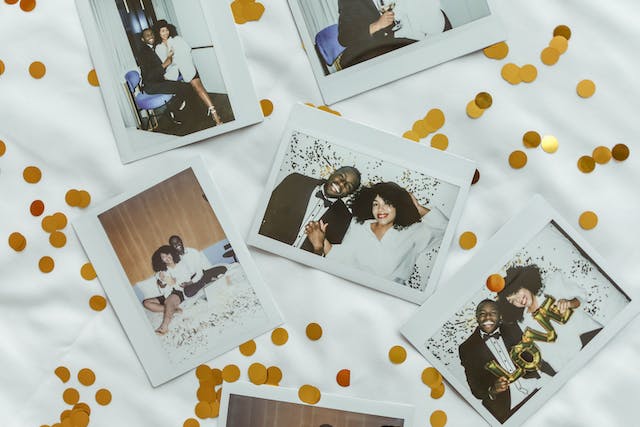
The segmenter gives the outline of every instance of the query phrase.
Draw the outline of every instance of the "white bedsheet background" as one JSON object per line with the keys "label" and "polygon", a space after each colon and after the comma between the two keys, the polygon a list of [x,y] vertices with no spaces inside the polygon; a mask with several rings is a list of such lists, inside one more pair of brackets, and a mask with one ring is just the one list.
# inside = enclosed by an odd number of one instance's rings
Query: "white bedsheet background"
{"label": "white bedsheet background", "polygon": [[[86,188],[96,201],[115,195],[146,170],[198,154],[203,155],[242,233],[248,231],[292,102],[322,103],[285,0],[265,1],[266,10],[260,21],[238,26],[259,97],[272,99],[276,111],[262,124],[123,166],[119,160],[98,88],[90,87],[85,78],[92,65],[72,0],[40,1],[33,13],[23,13],[17,5],[0,4],[0,58],[7,68],[0,78],[0,137],[8,148],[0,163],[0,287],[0,426],[52,425],[66,406],[60,397],[65,387],[52,373],[58,365],[68,366],[74,376],[70,383],[92,407],[91,425],[179,426],[193,414],[197,381],[192,372],[156,389],[152,389],[111,307],[96,313],[87,306],[90,295],[104,294],[97,280],[85,282],[78,273],[86,258],[69,225],[67,247],[54,250],[27,207],[37,197],[46,203],[46,215],[61,210],[72,220],[82,212],[63,203],[67,189]],[[474,230],[481,245],[537,191],[574,224],[582,210],[595,210],[601,221],[594,230],[580,232],[607,258],[615,274],[633,295],[639,290],[640,228],[636,220],[640,211],[637,107],[640,34],[640,2],[628,0],[604,3],[596,0],[538,1],[499,1],[499,14],[509,30],[510,62],[535,64],[540,72],[536,82],[513,87],[500,78],[501,64],[477,52],[334,105],[344,116],[400,135],[431,108],[440,107],[448,119],[442,131],[450,137],[449,151],[478,161],[481,181],[473,187],[457,233]],[[281,386],[317,385],[324,392],[416,404],[421,418],[417,425],[428,425],[428,416],[435,408],[447,411],[450,426],[482,426],[482,420],[450,387],[440,401],[431,399],[419,376],[428,363],[396,332],[416,308],[411,304],[257,250],[251,250],[283,313],[291,338],[284,347],[274,347],[268,335],[257,338],[258,351],[248,359],[235,350],[209,363],[217,368],[236,362],[246,378],[246,368],[253,362],[279,366],[285,374]],[[526,426],[627,426],[637,424],[637,392],[640,376],[634,364],[640,354],[640,320],[635,319],[530,419]],[[521,135],[529,129],[557,136],[561,146],[554,155],[528,149],[529,162],[523,170],[512,170],[506,161],[510,152],[521,147]],[[620,141],[631,148],[631,157],[623,163],[611,162],[586,175],[578,171],[575,161],[599,145],[612,146]],[[543,66],[538,58],[557,24],[567,24],[573,31],[568,50],[554,67]],[[465,116],[465,105],[481,90],[493,94],[494,105],[477,121]],[[443,277],[444,282],[478,250],[465,251],[453,243]],[[595,96],[584,101],[575,94],[575,83],[588,77],[598,84]],[[406,363],[393,367],[386,357],[389,347],[402,343],[409,353]],[[9,233],[20,230],[29,240],[25,251],[17,254],[5,244]],[[27,185],[21,177],[24,166],[39,165],[44,176],[38,185]],[[98,377],[91,389],[78,384],[74,374],[83,367],[91,367]],[[103,408],[94,403],[93,391],[104,386],[113,392],[113,403]],[[307,322],[321,323],[325,336],[313,343],[303,335]],[[37,59],[48,66],[45,78],[36,81],[28,75],[29,64]],[[352,369],[351,387],[342,390],[334,381],[338,369]],[[42,255],[54,256],[56,269],[45,276],[36,266]],[[204,420],[201,425],[216,425],[216,421]]]}

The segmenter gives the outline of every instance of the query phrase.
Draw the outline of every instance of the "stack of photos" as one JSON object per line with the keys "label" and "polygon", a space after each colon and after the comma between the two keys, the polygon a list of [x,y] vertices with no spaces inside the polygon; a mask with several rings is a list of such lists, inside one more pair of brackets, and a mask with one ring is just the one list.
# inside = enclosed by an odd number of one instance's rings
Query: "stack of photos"
{"label": "stack of photos", "polygon": [[322,394],[321,400],[315,405],[307,405],[299,400],[297,390],[278,387],[258,386],[247,383],[238,382],[227,384],[223,387],[218,425],[222,427],[298,427],[302,426],[337,427],[413,427],[414,406],[393,403],[372,401],[327,394]]}
{"label": "stack of photos", "polygon": [[291,9],[324,101],[330,104],[469,53],[505,39],[506,34],[498,18],[493,14],[491,0],[288,0]]}
{"label": "stack of photos", "polygon": [[399,138],[299,104],[293,111],[276,157],[249,240],[251,244],[314,267],[416,303],[422,303],[435,288],[475,170],[474,163],[437,150],[416,145]]}
{"label": "stack of photos", "polygon": [[638,313],[638,307],[605,269],[603,261],[541,197],[537,196],[524,211],[502,228],[467,265],[403,327],[402,332],[414,345],[491,425],[519,426],[556,391],[633,316]]}
{"label": "stack of photos", "polygon": [[266,287],[260,278],[242,240],[233,229],[216,188],[210,180],[202,162],[197,160],[155,179],[126,194],[105,202],[76,222],[74,226],[112,304],[153,385],[158,385],[273,328],[280,323],[279,313]]}
{"label": "stack of photos", "polygon": [[261,121],[262,116],[227,2],[220,0],[206,2],[195,0],[77,0],[77,4],[94,62],[122,161],[127,162],[204,139]]}

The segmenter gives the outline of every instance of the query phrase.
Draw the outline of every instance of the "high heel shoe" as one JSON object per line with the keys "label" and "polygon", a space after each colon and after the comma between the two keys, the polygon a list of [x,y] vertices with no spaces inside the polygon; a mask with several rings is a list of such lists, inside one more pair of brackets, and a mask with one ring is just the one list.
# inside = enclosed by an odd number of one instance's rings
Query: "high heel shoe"
{"label": "high heel shoe", "polygon": [[217,125],[221,125],[222,123],[221,119],[220,119],[214,106],[210,106],[209,108],[208,106],[207,116],[211,116],[216,124]]}

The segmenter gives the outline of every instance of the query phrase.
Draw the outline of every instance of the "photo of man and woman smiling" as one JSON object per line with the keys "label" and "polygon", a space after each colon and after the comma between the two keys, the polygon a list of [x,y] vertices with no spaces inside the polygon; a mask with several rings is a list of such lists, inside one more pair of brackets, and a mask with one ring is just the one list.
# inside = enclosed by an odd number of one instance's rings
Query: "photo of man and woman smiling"
{"label": "photo of man and woman smiling", "polygon": [[314,138],[300,132],[294,132],[259,226],[258,234],[317,256],[329,265],[345,265],[401,286],[424,290],[441,246],[458,190],[457,186],[383,160]]}

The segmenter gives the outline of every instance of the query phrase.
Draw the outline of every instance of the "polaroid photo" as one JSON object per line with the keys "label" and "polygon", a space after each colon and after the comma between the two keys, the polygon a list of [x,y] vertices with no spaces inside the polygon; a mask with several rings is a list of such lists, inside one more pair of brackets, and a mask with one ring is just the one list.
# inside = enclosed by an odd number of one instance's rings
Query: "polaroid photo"
{"label": "polaroid photo", "polygon": [[288,0],[290,7],[314,74],[325,102],[331,104],[439,64],[475,51],[505,39],[506,32],[495,13],[494,0]]}
{"label": "polaroid photo", "polygon": [[125,163],[212,137],[262,121],[263,118],[228,3],[222,0],[76,0],[77,6],[121,159]]}
{"label": "polaroid photo", "polygon": [[249,236],[249,243],[257,247],[418,304],[424,301],[435,289],[475,171],[474,163],[451,154],[419,145],[402,138],[299,104],[291,113]]}
{"label": "polaroid photo", "polygon": [[520,426],[557,391],[639,311],[637,301],[632,302],[596,251],[540,196],[536,196],[521,212],[498,231],[460,271],[426,302],[400,331],[470,404],[493,426]]}
{"label": "polaroid photo", "polygon": [[250,427],[259,426],[264,427],[307,426],[330,427],[358,426],[367,427],[412,427],[415,409],[410,405],[366,400],[323,393],[320,400],[316,405],[309,405],[300,401],[298,394],[298,390],[271,386],[257,386],[249,383],[237,382],[223,386],[218,425],[222,427]]}
{"label": "polaroid photo", "polygon": [[241,237],[234,228],[219,191],[211,179],[201,159],[197,158],[172,170],[163,169],[162,175],[142,180],[124,194],[99,204],[73,224],[77,234],[95,269],[102,285],[153,386],[161,384],[283,323],[273,298],[261,278]]}

